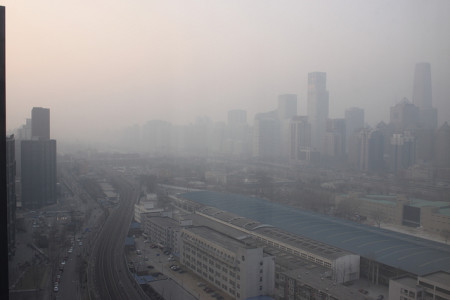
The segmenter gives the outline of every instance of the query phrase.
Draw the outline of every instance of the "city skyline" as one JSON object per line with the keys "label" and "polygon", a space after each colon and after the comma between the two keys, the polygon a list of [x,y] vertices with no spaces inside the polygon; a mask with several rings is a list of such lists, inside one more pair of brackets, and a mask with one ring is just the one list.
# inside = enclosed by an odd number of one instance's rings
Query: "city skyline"
{"label": "city skyline", "polygon": [[415,63],[430,62],[432,75],[433,104],[438,110],[438,127],[450,118],[448,103],[450,88],[446,83],[449,76],[448,42],[445,31],[450,25],[445,13],[450,4],[444,1],[423,2],[411,1],[364,3],[349,1],[344,5],[327,1],[321,4],[288,2],[284,5],[275,5],[269,1],[217,3],[197,2],[191,6],[185,3],[165,4],[107,4],[100,3],[83,6],[73,0],[55,5],[45,1],[34,3],[4,0],[8,14],[6,26],[7,68],[7,126],[10,131],[24,123],[28,111],[35,105],[52,108],[52,133],[57,139],[68,137],[75,139],[94,138],[106,132],[156,119],[182,124],[192,123],[197,116],[207,116],[214,120],[225,121],[227,110],[238,109],[247,111],[247,120],[253,120],[255,114],[271,109],[279,94],[297,94],[300,116],[306,113],[307,73],[316,71],[327,72],[331,118],[343,117],[345,110],[351,107],[362,107],[366,113],[366,121],[373,126],[379,121],[389,120],[389,108],[405,98],[412,99]]}

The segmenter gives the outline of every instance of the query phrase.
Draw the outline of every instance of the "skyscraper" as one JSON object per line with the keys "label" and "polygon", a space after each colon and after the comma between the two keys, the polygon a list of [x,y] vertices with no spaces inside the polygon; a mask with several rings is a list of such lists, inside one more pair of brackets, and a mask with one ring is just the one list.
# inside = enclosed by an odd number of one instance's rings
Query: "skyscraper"
{"label": "skyscraper", "polygon": [[301,155],[300,153],[302,149],[310,149],[311,143],[311,128],[306,116],[294,116],[290,122],[290,159],[295,161],[300,160]]}
{"label": "skyscraper", "polygon": [[431,68],[429,63],[424,62],[422,63],[417,63],[415,67],[414,83],[413,88],[413,104],[419,108],[419,113],[420,127],[427,129],[437,129],[437,110],[432,107],[432,91],[431,72]]}
{"label": "skyscraper", "polygon": [[56,203],[56,140],[23,140],[21,143],[21,175],[22,197],[22,206],[26,208],[33,209],[39,208]]}
{"label": "skyscraper", "polygon": [[6,184],[7,190],[7,220],[8,242],[8,256],[14,255],[15,251],[16,211],[16,201],[15,182],[16,176],[15,153],[15,140],[13,135],[6,138]]}
{"label": "skyscraper", "polygon": [[419,111],[418,107],[408,101],[405,97],[401,102],[390,108],[390,122],[394,127],[395,133],[401,133],[406,130],[410,130],[418,128],[419,124]]}
{"label": "skyscraper", "polygon": [[21,194],[22,207],[33,209],[56,203],[57,198],[56,185],[57,181],[56,176],[56,141],[50,139],[50,110],[45,108],[35,107],[32,110],[31,127],[31,139],[27,140],[22,140],[20,144]]}
{"label": "skyscraper", "polygon": [[346,110],[345,113],[346,136],[346,151],[348,151],[349,147],[349,140],[351,136],[364,127],[364,110],[360,108],[354,107],[353,107]]}
{"label": "skyscraper", "polygon": [[32,112],[32,116],[31,120],[32,124],[31,127],[31,133],[32,137],[38,137],[39,139],[43,139],[47,140],[50,139],[50,110],[46,108],[38,107],[33,107]]}
{"label": "skyscraper", "polygon": [[309,121],[311,125],[311,146],[321,152],[323,152],[324,139],[326,130],[326,124],[329,112],[329,94],[326,88],[326,73],[322,72],[313,72],[308,74],[308,83],[307,106],[307,113]]}

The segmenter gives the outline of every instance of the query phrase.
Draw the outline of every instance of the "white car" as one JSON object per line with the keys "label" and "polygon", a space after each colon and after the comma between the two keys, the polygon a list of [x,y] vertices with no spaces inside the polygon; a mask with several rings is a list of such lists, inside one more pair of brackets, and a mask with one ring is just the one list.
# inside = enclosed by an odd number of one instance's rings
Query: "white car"
{"label": "white car", "polygon": [[59,290],[58,286],[54,286],[54,287],[53,291],[56,292],[60,291]]}

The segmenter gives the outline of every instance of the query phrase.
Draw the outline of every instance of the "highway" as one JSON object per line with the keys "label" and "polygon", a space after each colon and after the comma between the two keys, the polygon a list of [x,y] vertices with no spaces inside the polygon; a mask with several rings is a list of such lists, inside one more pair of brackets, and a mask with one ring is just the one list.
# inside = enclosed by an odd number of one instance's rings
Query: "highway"
{"label": "highway", "polygon": [[124,257],[124,243],[134,211],[134,204],[140,191],[130,183],[122,178],[115,177],[118,184],[118,191],[120,194],[120,202],[119,206],[111,210],[109,216],[106,220],[97,238],[91,253],[88,271],[88,279],[91,283],[89,289],[89,299],[148,299],[132,277],[128,270]]}

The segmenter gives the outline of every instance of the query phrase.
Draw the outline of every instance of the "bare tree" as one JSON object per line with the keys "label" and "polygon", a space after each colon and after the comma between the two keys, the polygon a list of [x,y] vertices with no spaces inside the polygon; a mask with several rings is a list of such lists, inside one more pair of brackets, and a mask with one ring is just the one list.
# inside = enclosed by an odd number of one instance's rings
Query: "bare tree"
{"label": "bare tree", "polygon": [[371,217],[376,223],[379,228],[381,227],[381,222],[384,222],[386,219],[384,214],[382,210],[378,209],[371,211]]}
{"label": "bare tree", "polygon": [[339,202],[336,208],[336,215],[344,218],[351,219],[358,213],[360,205],[360,201],[358,199],[352,198],[346,198]]}

